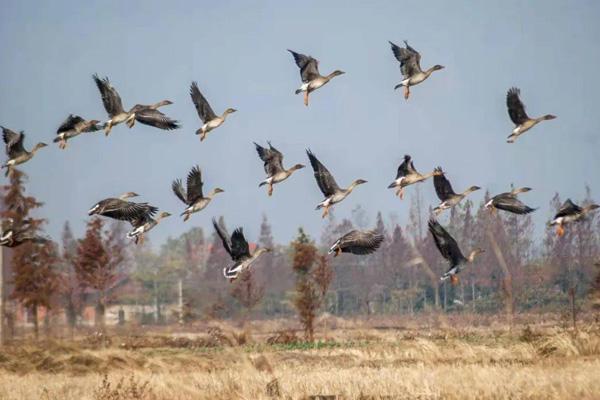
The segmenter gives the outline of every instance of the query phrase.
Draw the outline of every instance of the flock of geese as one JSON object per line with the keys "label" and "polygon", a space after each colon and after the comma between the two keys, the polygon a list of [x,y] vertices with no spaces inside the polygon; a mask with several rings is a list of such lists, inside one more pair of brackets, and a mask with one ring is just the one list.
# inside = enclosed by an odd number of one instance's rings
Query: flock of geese
{"label": "flock of geese", "polygon": [[[406,187],[433,178],[434,189],[441,202],[434,209],[428,227],[440,254],[449,262],[449,270],[440,278],[458,282],[457,275],[463,267],[472,262],[482,250],[475,249],[465,257],[456,241],[435,218],[444,211],[456,206],[471,193],[481,188],[473,185],[462,192],[456,193],[441,166],[424,175],[418,172],[410,155],[405,155],[390,186],[402,200]],[[86,120],[76,115],[69,115],[57,130],[55,141],[61,149],[65,149],[69,140],[86,133],[104,130],[107,137],[115,126],[124,123],[131,129],[137,122],[164,130],[180,129],[179,123],[158,109],[173,103],[167,99],[150,105],[137,104],[126,112],[119,94],[107,78],[93,77],[109,119],[103,124],[97,120]],[[128,199],[139,196],[132,191],[117,197],[103,199],[93,206],[87,213],[129,222],[133,229],[126,236],[141,244],[145,234],[158,225],[161,220],[172,215],[167,212],[158,213],[159,209],[145,202],[133,202]],[[224,276],[232,281],[245,269],[250,267],[269,248],[258,248],[251,253],[242,228],[235,229],[231,235],[213,219],[213,225],[233,263],[223,269]],[[181,179],[173,180],[172,191],[186,206],[181,215],[186,222],[194,213],[204,210],[223,189],[216,187],[205,194],[201,169],[195,165],[188,173],[185,187]],[[356,178],[348,187],[340,187],[331,173],[309,148],[307,154],[316,182],[324,197],[315,209],[323,209],[322,218],[326,217],[332,207],[347,198],[355,188],[368,181]],[[404,48],[390,42],[392,52],[399,63],[403,79],[394,89],[403,88],[405,100],[409,99],[411,88],[429,79],[433,72],[443,70],[443,66],[437,64],[423,71],[420,64],[421,55],[404,40]],[[289,50],[300,72],[302,83],[295,93],[304,95],[304,104],[308,107],[310,94],[345,72],[337,69],[327,75],[321,75],[316,58]],[[259,157],[264,164],[266,177],[258,186],[267,186],[267,194],[271,197],[275,185],[286,180],[306,165],[296,164],[287,170],[283,164],[283,154],[267,141],[268,148],[254,142]],[[350,253],[360,255],[369,254],[377,250],[384,239],[382,234],[374,230],[352,230],[337,240],[329,249],[330,254]],[[541,122],[557,118],[550,114],[535,118],[528,117],[518,88],[510,88],[506,100],[509,117],[516,126],[506,140],[511,143]],[[190,86],[190,96],[203,125],[195,132],[203,142],[208,134],[225,123],[228,116],[237,110],[228,107],[219,115],[215,113],[195,82]],[[2,166],[10,176],[15,167],[31,160],[39,150],[48,145],[39,142],[28,152],[24,146],[25,134],[2,127],[8,161]],[[16,225],[12,219],[5,219],[0,234],[0,245],[14,247],[26,242],[42,243],[47,240],[32,234],[28,220]],[[496,195],[484,205],[493,212],[500,210],[521,215],[536,211],[519,200],[518,195],[532,189],[525,187]],[[557,226],[557,234],[563,236],[565,225],[581,220],[591,211],[600,207],[594,204],[581,207],[567,199],[550,223]]]}

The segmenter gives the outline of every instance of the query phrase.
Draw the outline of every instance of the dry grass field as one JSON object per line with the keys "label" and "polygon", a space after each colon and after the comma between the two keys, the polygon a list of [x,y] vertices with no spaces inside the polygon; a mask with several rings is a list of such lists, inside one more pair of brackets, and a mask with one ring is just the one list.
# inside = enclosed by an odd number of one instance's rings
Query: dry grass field
{"label": "dry grass field", "polygon": [[22,399],[109,400],[138,399],[463,399],[600,399],[600,327],[594,322],[584,322],[576,333],[555,322],[540,322],[530,326],[516,323],[511,331],[505,326],[492,323],[476,326],[466,317],[450,320],[437,317],[409,325],[401,321],[349,321],[328,319],[321,323],[316,344],[307,344],[295,339],[294,332],[282,330],[290,321],[247,323],[244,328],[220,324],[191,328],[186,332],[139,332],[135,335],[111,335],[105,343],[94,336],[82,337],[70,342],[55,341],[36,344],[14,343],[0,350],[0,400]]}

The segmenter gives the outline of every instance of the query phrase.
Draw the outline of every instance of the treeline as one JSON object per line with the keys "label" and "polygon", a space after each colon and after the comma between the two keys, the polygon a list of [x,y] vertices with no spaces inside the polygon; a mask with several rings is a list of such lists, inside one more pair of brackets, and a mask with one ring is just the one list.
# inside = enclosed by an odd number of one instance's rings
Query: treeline
{"label": "treeline", "polygon": [[[176,238],[170,238],[157,249],[149,244],[135,246],[125,238],[126,226],[122,223],[110,223],[98,218],[89,219],[84,237],[76,239],[66,222],[61,243],[40,246],[29,243],[14,249],[11,259],[13,273],[10,297],[35,315],[40,306],[64,317],[69,327],[75,329],[86,305],[95,308],[95,325],[104,326],[105,307],[116,304],[138,306],[139,312],[132,324],[186,323],[215,318],[269,318],[298,316],[310,338],[314,319],[321,311],[340,316],[380,314],[412,314],[434,309],[447,312],[512,313],[530,310],[563,311],[570,301],[574,311],[578,302],[600,288],[600,275],[596,264],[600,259],[600,217],[593,215],[583,222],[571,225],[562,238],[546,226],[543,240],[534,240],[535,228],[531,217],[491,211],[484,207],[490,193],[478,205],[467,200],[440,218],[465,253],[477,247],[486,251],[475,263],[463,271],[457,285],[439,281],[439,277],[447,268],[427,230],[427,221],[432,210],[423,208],[418,189],[411,198],[409,222],[402,226],[392,217],[386,222],[380,212],[372,226],[361,207],[354,208],[351,219],[338,220],[332,212],[319,238],[310,238],[300,227],[297,239],[288,244],[276,244],[268,219],[264,215],[256,245],[274,249],[232,283],[223,278],[222,268],[231,262],[216,233],[196,227]],[[379,230],[386,239],[377,253],[363,257],[344,254],[336,258],[326,255],[327,249],[340,236],[355,228]],[[4,218],[29,219],[32,211],[43,205],[25,194],[23,174],[16,170],[4,191]],[[551,201],[551,210],[557,210],[563,201],[557,193]],[[44,219],[31,220],[37,230],[43,231]],[[582,203],[591,203],[589,189]]]}

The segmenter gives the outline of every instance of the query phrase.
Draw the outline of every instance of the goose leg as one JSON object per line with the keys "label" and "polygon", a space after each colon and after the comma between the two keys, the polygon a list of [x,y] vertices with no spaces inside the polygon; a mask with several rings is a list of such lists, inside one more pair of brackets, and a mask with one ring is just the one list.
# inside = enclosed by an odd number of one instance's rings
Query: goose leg
{"label": "goose leg", "polygon": [[190,214],[189,213],[185,213],[184,215],[184,219],[183,219],[185,223],[190,217]]}
{"label": "goose leg", "polygon": [[402,188],[404,187],[400,188],[399,192],[399,196],[402,201],[404,197],[404,188]]}
{"label": "goose leg", "polygon": [[309,93],[307,89],[304,93],[304,105],[307,106],[308,106],[309,102]]}
{"label": "goose leg", "polygon": [[59,148],[64,150],[66,148],[67,144],[68,143],[64,140],[61,140],[59,143]]}
{"label": "goose leg", "polygon": [[109,120],[106,125],[105,130],[105,136],[108,136],[110,133],[112,129],[112,120]]}
{"label": "goose leg", "polygon": [[341,248],[339,247],[338,246],[335,250],[334,257],[336,257],[340,255],[341,253]]}
{"label": "goose leg", "polygon": [[558,224],[557,227],[556,231],[558,236],[560,237],[564,236],[565,232],[565,230],[562,224]]}
{"label": "goose leg", "polygon": [[200,140],[201,142],[205,140],[206,136],[206,131],[202,131],[200,135]]}
{"label": "goose leg", "polygon": [[404,96],[405,100],[408,100],[410,93],[410,91],[409,86],[404,86]]}
{"label": "goose leg", "polygon": [[457,275],[455,274],[454,274],[450,276],[451,284],[453,285],[457,285],[459,283],[459,279]]}
{"label": "goose leg", "polygon": [[273,185],[270,183],[268,186],[268,196],[272,196],[273,190]]}
{"label": "goose leg", "polygon": [[143,245],[144,241],[144,234],[140,234],[139,237],[140,241],[139,239],[139,244],[142,245]]}
{"label": "goose leg", "polygon": [[324,211],[322,215],[322,218],[324,218],[329,215],[329,205],[325,206],[324,207]]}

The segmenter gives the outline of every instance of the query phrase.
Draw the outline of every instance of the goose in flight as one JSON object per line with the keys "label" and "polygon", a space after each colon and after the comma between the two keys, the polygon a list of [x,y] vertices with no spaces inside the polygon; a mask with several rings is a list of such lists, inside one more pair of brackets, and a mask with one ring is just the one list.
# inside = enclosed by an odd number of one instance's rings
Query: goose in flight
{"label": "goose in flight", "polygon": [[202,127],[196,131],[196,135],[200,135],[200,140],[203,141],[209,132],[223,124],[229,114],[236,112],[237,110],[233,108],[227,108],[221,116],[217,116],[214,112],[206,99],[200,91],[196,82],[192,82],[190,90],[190,95],[199,116],[203,123]]}
{"label": "goose in flight", "polygon": [[434,180],[434,187],[437,195],[441,202],[434,210],[435,215],[438,215],[445,210],[454,207],[464,199],[468,195],[473,192],[482,189],[478,186],[472,186],[463,192],[461,193],[455,193],[449,181],[446,177],[440,166],[435,169]]}
{"label": "goose in flight", "polygon": [[316,157],[310,150],[306,151],[313,169],[315,178],[318,185],[325,198],[322,202],[317,205],[316,209],[324,209],[322,216],[324,219],[329,213],[329,208],[342,201],[353,191],[356,186],[366,183],[368,182],[366,180],[360,179],[353,181],[349,187],[345,189],[340,188],[331,174],[327,169]]}
{"label": "goose in flight", "polygon": [[529,130],[542,121],[555,119],[556,116],[549,114],[536,118],[530,118],[525,111],[525,107],[520,98],[520,89],[513,87],[508,90],[506,100],[509,117],[515,125],[515,127],[507,139],[507,143],[514,143],[517,138],[524,133]]}
{"label": "goose in flight", "polygon": [[334,253],[334,257],[336,257],[341,253],[349,253],[359,255],[364,255],[373,253],[379,248],[384,239],[384,236],[375,230],[352,230],[341,237],[330,247],[328,254]]}
{"label": "goose in flight", "polygon": [[434,240],[436,246],[441,254],[447,261],[449,265],[449,269],[444,273],[440,279],[442,281],[450,278],[452,284],[458,284],[458,279],[457,274],[468,264],[473,263],[476,257],[480,254],[484,252],[484,250],[477,248],[470,252],[469,257],[465,257],[461,251],[455,239],[433,218],[431,218],[428,224],[429,230]]}
{"label": "goose in flight", "polygon": [[551,226],[556,225],[556,231],[559,236],[563,236],[565,233],[564,225],[567,224],[583,220],[589,213],[596,209],[600,208],[600,205],[594,204],[587,205],[583,207],[573,203],[571,199],[567,199],[560,208],[550,223]]}
{"label": "goose in flight", "polygon": [[126,121],[129,128],[133,127],[136,121],[146,125],[155,127],[164,130],[172,130],[181,128],[178,121],[172,119],[167,116],[158,110],[158,108],[167,105],[174,104],[167,99],[151,105],[144,105],[136,104],[130,111],[134,116]]}
{"label": "goose in flight", "polygon": [[213,218],[213,225],[217,233],[221,239],[224,247],[226,251],[234,262],[234,264],[226,267],[223,270],[224,276],[232,282],[235,280],[242,271],[248,268],[263,254],[272,250],[268,248],[258,248],[251,254],[249,249],[249,245],[244,236],[242,228],[237,228],[230,237],[225,227],[221,227],[217,221]]}
{"label": "goose in flight", "polygon": [[415,168],[410,155],[405,155],[403,161],[398,168],[396,178],[388,187],[389,189],[396,188],[396,195],[403,199],[405,187],[418,182],[422,182],[430,177],[442,174],[437,169],[430,173],[424,174],[420,174]]}
{"label": "goose in flight", "polygon": [[30,152],[25,149],[23,144],[25,136],[23,130],[18,133],[7,128],[0,126],[2,129],[4,143],[6,144],[6,148],[5,148],[8,159],[6,163],[1,167],[6,169],[5,176],[9,176],[15,166],[22,164],[32,159],[38,150],[48,145],[42,142],[36,144]]}
{"label": "goose in flight", "polygon": [[254,143],[258,154],[260,158],[264,163],[264,168],[267,178],[259,184],[259,186],[268,185],[268,191],[267,189],[268,197],[272,195],[274,185],[283,181],[289,177],[296,171],[306,167],[302,164],[296,164],[289,169],[285,169],[282,164],[283,158],[283,154],[272,146],[271,142],[267,142],[270,148],[263,147],[256,143]]}
{"label": "goose in flight", "polygon": [[532,189],[527,187],[512,189],[511,192],[507,192],[496,195],[485,204],[485,208],[492,211],[499,209],[516,214],[523,215],[528,214],[536,210],[526,205],[517,198],[518,194],[527,192]]}
{"label": "goose in flight", "polygon": [[187,190],[184,189],[182,182],[180,179],[173,181],[172,186],[172,190],[177,197],[185,204],[188,206],[180,216],[184,216],[184,221],[187,221],[193,213],[203,210],[212,200],[216,194],[224,192],[224,190],[220,188],[216,188],[211,191],[205,196],[203,194],[203,182],[200,168],[196,166],[188,173],[187,180]]}
{"label": "goose in flight", "polygon": [[56,136],[53,142],[58,143],[59,149],[65,149],[67,146],[67,141],[81,134],[82,133],[93,132],[101,130],[100,121],[96,120],[84,120],[81,116],[70,114],[59,127],[56,132]]}
{"label": "goose in flight", "polygon": [[295,91],[296,95],[304,92],[304,102],[305,106],[308,106],[310,93],[318,89],[326,84],[332,79],[337,76],[344,74],[345,72],[340,70],[336,70],[325,76],[320,75],[318,68],[319,61],[314,58],[313,57],[298,53],[288,49],[288,50],[293,56],[294,60],[300,71],[301,79],[303,83],[300,88]]}
{"label": "goose in flight", "polygon": [[127,237],[134,240],[135,244],[144,244],[144,234],[152,229],[163,219],[172,215],[167,212],[161,212],[157,218],[152,218],[151,213],[147,213],[143,214],[138,218],[134,218],[129,221],[134,229],[132,231],[128,232]]}
{"label": "goose in flight", "polygon": [[395,90],[401,87],[404,87],[404,97],[407,101],[410,95],[410,87],[417,85],[428,79],[433,72],[445,68],[441,65],[435,65],[424,71],[421,69],[420,62],[421,57],[420,53],[410,46],[408,45],[407,41],[404,40],[405,48],[399,46],[390,41],[392,51],[395,57],[400,63],[400,69],[403,76],[403,80],[399,84],[394,87]]}
{"label": "goose in flight", "polygon": [[29,220],[22,221],[18,226],[11,217],[6,219],[1,222],[0,242],[0,246],[8,247],[12,248],[17,247],[27,242],[30,242],[36,244],[44,244],[49,242],[49,239],[32,233],[31,225]]}

